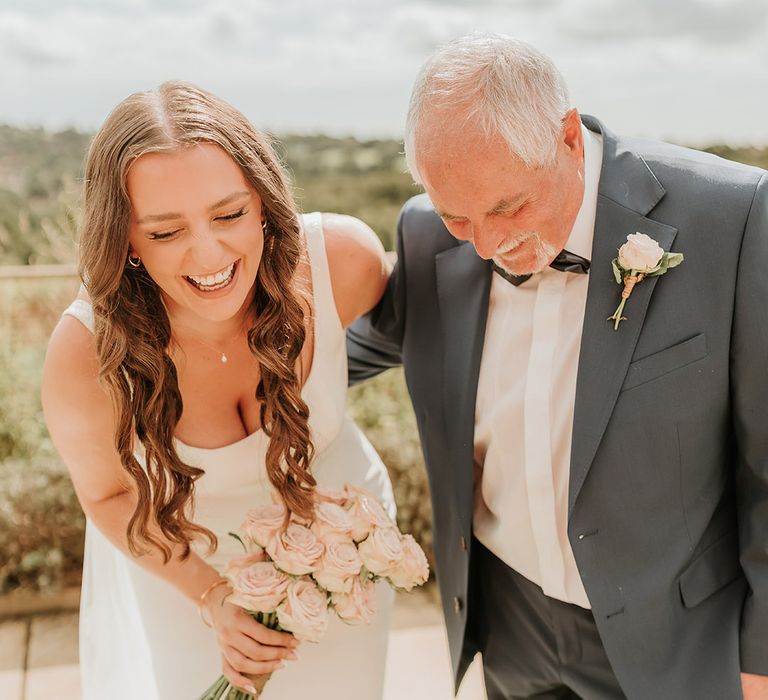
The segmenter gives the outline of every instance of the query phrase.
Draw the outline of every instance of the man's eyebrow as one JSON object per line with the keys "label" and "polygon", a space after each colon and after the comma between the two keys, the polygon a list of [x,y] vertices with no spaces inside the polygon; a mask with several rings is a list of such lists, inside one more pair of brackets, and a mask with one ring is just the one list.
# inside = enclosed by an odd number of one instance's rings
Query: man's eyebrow
{"label": "man's eyebrow", "polygon": [[487,213],[492,214],[499,213],[517,209],[521,206],[525,198],[525,194],[520,194],[510,199],[502,199]]}
{"label": "man's eyebrow", "polygon": [[[181,213],[173,212],[158,214],[149,214],[137,220],[137,225],[148,223],[180,219],[184,217]],[[238,191],[226,196],[209,207],[209,211],[215,210],[245,196],[249,196],[250,193],[246,191]]]}
{"label": "man's eyebrow", "polygon": [[[502,199],[491,209],[486,213],[491,215],[518,209],[524,202],[526,198],[526,194],[520,194],[508,199]],[[441,218],[449,220],[455,220],[465,218],[465,217],[451,214],[441,210],[437,210],[437,213]]]}

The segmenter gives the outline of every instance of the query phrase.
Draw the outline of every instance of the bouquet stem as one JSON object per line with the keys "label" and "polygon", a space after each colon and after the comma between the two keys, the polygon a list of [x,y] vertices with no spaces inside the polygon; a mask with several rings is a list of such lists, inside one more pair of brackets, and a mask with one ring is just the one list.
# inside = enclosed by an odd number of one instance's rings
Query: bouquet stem
{"label": "bouquet stem", "polygon": [[259,698],[262,693],[264,688],[271,677],[272,673],[271,672],[266,674],[262,674],[253,678],[253,686],[257,691],[255,695],[249,695],[247,696],[249,700],[251,697],[255,698]]}
{"label": "bouquet stem", "polygon": [[199,697],[198,700],[256,700],[260,698],[267,683],[271,677],[272,672],[253,677],[252,684],[256,691],[255,695],[238,689],[232,686],[226,677],[222,676]]}
{"label": "bouquet stem", "polygon": [[[260,698],[267,683],[271,677],[272,672],[253,677],[252,684],[256,691],[255,694],[248,693],[233,687],[223,675],[206,690],[197,700],[256,700]],[[281,630],[276,613],[255,612],[251,614],[255,620],[271,629]]]}

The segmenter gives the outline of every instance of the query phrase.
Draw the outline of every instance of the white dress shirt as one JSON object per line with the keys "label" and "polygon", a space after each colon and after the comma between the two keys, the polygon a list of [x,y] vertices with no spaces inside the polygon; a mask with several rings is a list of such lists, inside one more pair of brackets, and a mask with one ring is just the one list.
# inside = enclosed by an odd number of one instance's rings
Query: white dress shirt
{"label": "white dress shirt", "polygon": [[[557,271],[549,268],[516,287],[494,273],[476,403],[474,453],[476,475],[475,486],[474,532],[479,541],[514,570],[541,587],[546,595],[585,608],[590,608],[567,535],[568,489],[577,372],[589,275]],[[585,189],[582,203],[565,249],[590,259],[602,157],[602,138],[583,127]]]}

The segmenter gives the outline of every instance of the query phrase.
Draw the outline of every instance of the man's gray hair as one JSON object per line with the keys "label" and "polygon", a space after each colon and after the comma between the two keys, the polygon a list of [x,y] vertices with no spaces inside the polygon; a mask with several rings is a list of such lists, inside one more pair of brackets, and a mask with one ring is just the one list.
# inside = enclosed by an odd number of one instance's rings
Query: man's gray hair
{"label": "man's gray hair", "polygon": [[466,126],[479,127],[486,138],[499,136],[508,144],[510,151],[528,167],[546,167],[554,162],[563,119],[570,107],[567,87],[561,74],[549,58],[528,44],[504,35],[492,33],[478,33],[459,38],[441,47],[426,61],[417,77],[411,96],[405,131],[405,154],[408,167],[416,182],[422,182],[416,163],[417,149],[426,149],[439,133],[421,133],[426,112],[443,117],[432,121],[431,128],[459,134]]}

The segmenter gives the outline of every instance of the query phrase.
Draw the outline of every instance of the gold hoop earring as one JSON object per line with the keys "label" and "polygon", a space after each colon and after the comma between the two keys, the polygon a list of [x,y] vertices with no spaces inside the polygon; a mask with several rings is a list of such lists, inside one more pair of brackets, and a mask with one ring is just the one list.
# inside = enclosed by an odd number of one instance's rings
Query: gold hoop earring
{"label": "gold hoop earring", "polygon": [[267,231],[267,226],[268,224],[267,219],[265,216],[262,220],[262,229],[263,233],[266,233]]}
{"label": "gold hoop earring", "polygon": [[134,268],[139,268],[141,265],[141,259],[139,256],[133,257],[129,255],[127,260],[129,265]]}

